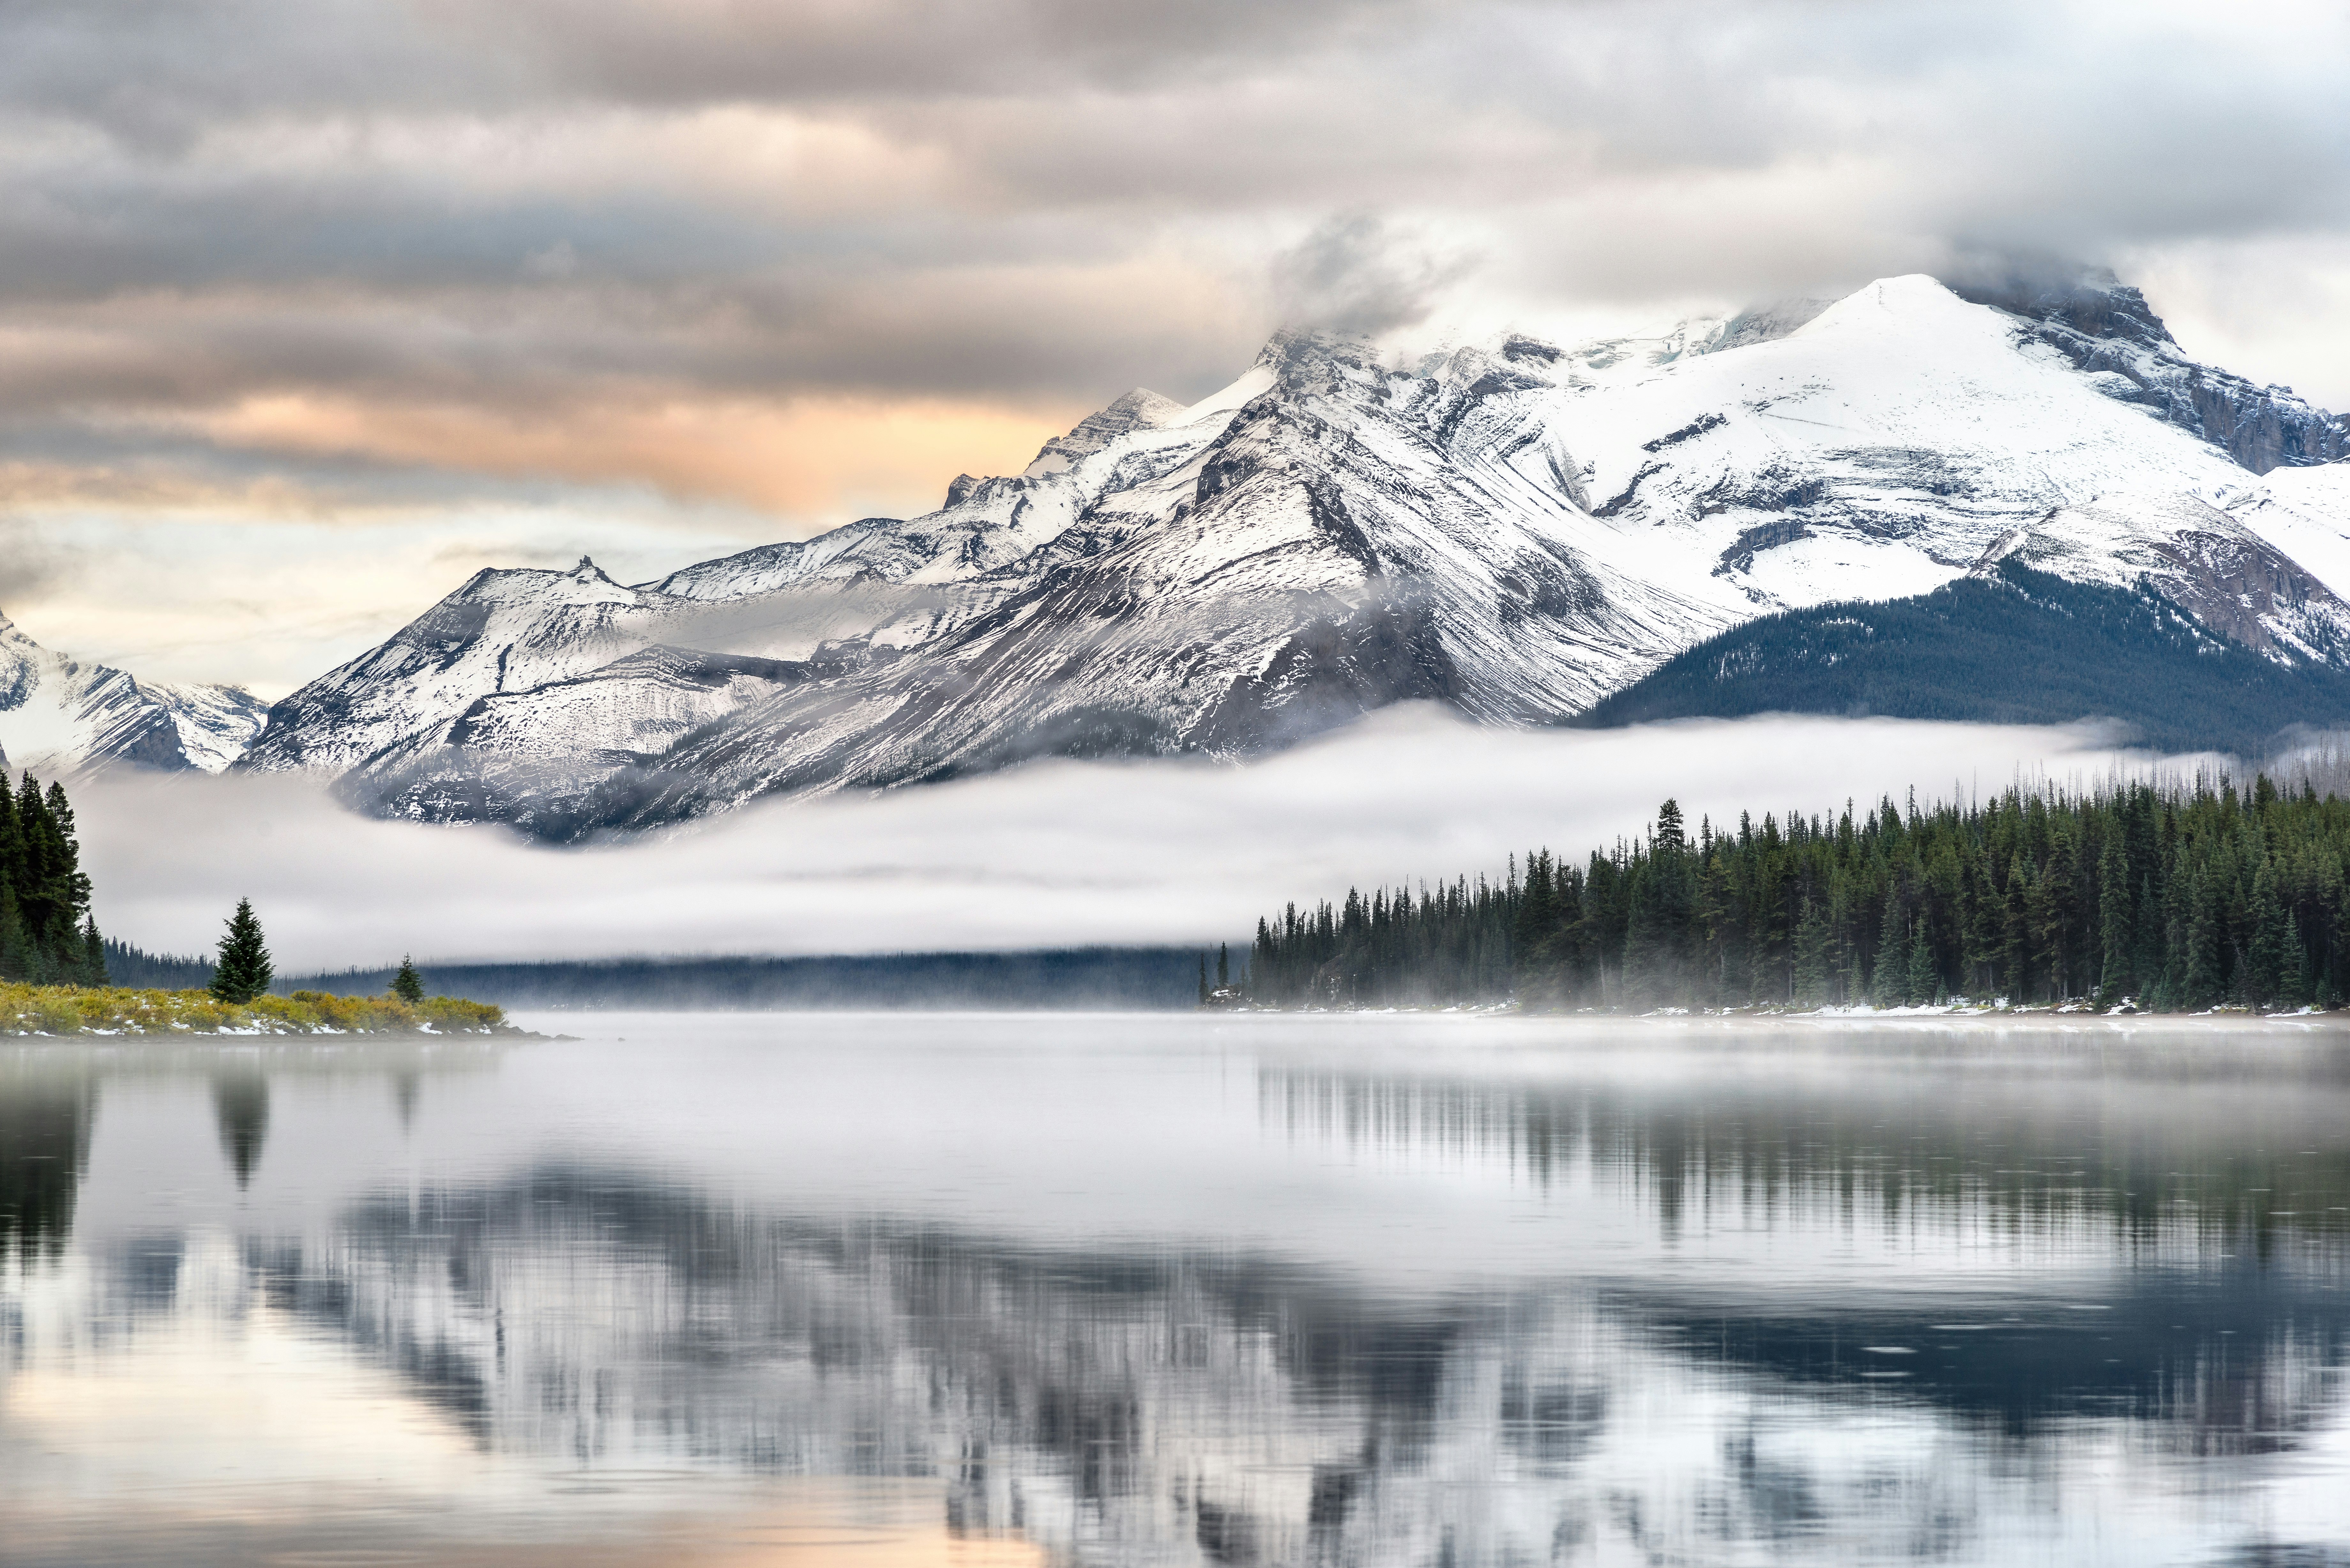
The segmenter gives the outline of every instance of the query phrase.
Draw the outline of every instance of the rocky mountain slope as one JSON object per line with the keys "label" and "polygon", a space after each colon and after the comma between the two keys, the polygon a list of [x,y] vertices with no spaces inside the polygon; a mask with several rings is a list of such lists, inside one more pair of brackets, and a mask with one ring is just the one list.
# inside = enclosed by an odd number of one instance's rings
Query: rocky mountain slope
{"label": "rocky mountain slope", "polygon": [[1737,717],[1778,711],[2005,724],[2059,723],[2095,714],[2125,723],[2142,743],[2173,753],[2213,747],[2261,756],[2288,727],[2350,728],[2350,671],[2312,659],[2289,667],[2211,630],[2162,597],[2144,590],[2066,581],[2008,560],[1917,597],[1843,602],[1768,615],[1695,645],[1575,718],[1576,726],[1607,727],[1692,717]]}
{"label": "rocky mountain slope", "polygon": [[596,570],[484,572],[387,643],[281,701],[241,766],[331,768],[380,809],[429,819],[504,819],[553,837],[673,821],[761,796],[939,780],[1042,755],[1253,754],[1400,700],[1433,700],[1488,722],[1542,723],[1578,713],[1702,639],[1773,610],[1914,596],[2010,558],[2075,582],[2147,586],[2211,629],[2283,664],[2350,664],[2350,497],[2327,462],[2350,442],[2343,421],[2188,359],[2136,292],[2104,278],[2058,288],[1951,288],[1909,276],[1652,338],[1565,349],[1519,336],[1399,367],[1359,342],[1284,332],[1231,387],[1190,407],[1137,390],[1047,445],[1021,475],[956,480],[941,509],[913,520],[864,519],[805,543],[764,546],[629,587]]}
{"label": "rocky mountain slope", "polygon": [[40,646],[0,615],[0,763],[44,771],[77,771],[95,764],[125,763],[167,770],[220,772],[243,753],[265,722],[269,706],[239,687],[141,682],[120,670],[79,661]]}

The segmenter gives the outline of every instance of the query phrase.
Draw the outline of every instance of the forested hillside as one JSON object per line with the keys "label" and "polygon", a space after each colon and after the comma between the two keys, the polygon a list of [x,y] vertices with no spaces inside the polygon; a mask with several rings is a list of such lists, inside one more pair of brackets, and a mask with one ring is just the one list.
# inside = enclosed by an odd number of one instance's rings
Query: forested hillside
{"label": "forested hillside", "polygon": [[2257,753],[2291,724],[2320,726],[2350,721],[2350,675],[2310,662],[2289,669],[2208,630],[2154,592],[2068,581],[2010,562],[2000,563],[1993,576],[1961,579],[1923,596],[1881,603],[1847,602],[1769,616],[1691,648],[1573,721],[1580,727],[1605,727],[1696,716],[1734,717],[1770,711],[1870,715],[1978,722],[2046,723],[2104,716],[2122,720],[2147,743],[2170,752],[2206,749]]}
{"label": "forested hillside", "polygon": [[1733,829],[1702,822],[1692,835],[1671,800],[1644,836],[1575,861],[1540,849],[1499,883],[1464,878],[1440,888],[1380,890],[1259,921],[1247,983],[1252,1000],[1274,1005],[1372,1005],[1520,1002],[1529,1009],[1924,1003],[1957,995],[2044,1003],[2078,998],[2163,1010],[2339,1004],[2350,969],[2350,803],[2308,787],[2282,794],[2264,775],[2241,794],[2230,784],[2168,790],[2144,784],[2092,793],[2015,789],[1987,802],[1814,816],[1742,818]]}
{"label": "forested hillside", "polygon": [[52,782],[45,793],[28,770],[12,795],[0,776],[0,980],[36,983],[104,984],[107,979],[102,941],[89,912],[90,881],[80,869],[73,812],[61,785]]}

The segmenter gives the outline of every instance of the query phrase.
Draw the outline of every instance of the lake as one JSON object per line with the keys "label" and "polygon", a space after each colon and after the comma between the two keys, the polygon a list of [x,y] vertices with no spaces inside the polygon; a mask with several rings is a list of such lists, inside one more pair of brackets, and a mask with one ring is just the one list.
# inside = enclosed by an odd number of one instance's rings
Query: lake
{"label": "lake", "polygon": [[1773,1028],[1436,1016],[584,1014],[522,1020],[583,1039],[500,1044],[0,1047],[0,1552],[7,1564],[666,1564],[2340,1563],[2350,1546],[2350,1033],[2337,1025]]}

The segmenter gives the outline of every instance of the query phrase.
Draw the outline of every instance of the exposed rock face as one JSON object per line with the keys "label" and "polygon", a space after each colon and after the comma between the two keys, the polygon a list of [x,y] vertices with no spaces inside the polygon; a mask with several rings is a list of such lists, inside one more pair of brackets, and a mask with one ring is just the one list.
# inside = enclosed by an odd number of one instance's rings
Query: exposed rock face
{"label": "exposed rock face", "polygon": [[[2350,490],[2257,482],[2188,394],[2243,384],[2184,360],[2133,290],[1975,304],[1916,276],[1650,338],[1566,350],[1520,335],[1399,368],[1363,343],[1284,331],[1230,388],[1185,409],[1138,391],[1053,441],[1022,475],[958,480],[947,507],[914,520],[864,519],[805,543],[762,546],[629,588],[596,571],[484,573],[388,643],[280,702],[243,766],[330,768],[379,807],[419,817],[504,819],[556,837],[674,821],[768,794],[876,788],[965,774],[1040,756],[1253,754],[1400,700],[1430,700],[1492,723],[1544,722],[1580,711],[1684,648],[1772,608],[1917,595],[2009,552],[2074,580],[2153,584],[2216,630],[2282,660],[2343,659],[2350,632]],[[2301,406],[2285,393],[2245,393],[2280,429]],[[2304,420],[2298,452],[2331,438]]]}
{"label": "exposed rock face", "polygon": [[1827,298],[1800,297],[1751,308],[1725,321],[1717,334],[1704,345],[1703,352],[1713,353],[1774,341],[1793,334],[1816,317],[1835,302]]}
{"label": "exposed rock face", "polygon": [[2314,408],[2285,387],[2259,387],[2242,378],[2189,360],[2137,287],[2122,285],[2108,273],[2095,273],[2067,283],[2011,278],[1954,287],[1960,296],[2010,313],[2029,323],[2025,336],[2064,355],[2078,369],[2110,379],[2101,383],[2114,397],[2145,405],[2172,422],[2220,446],[2246,469],[2262,475],[2280,467],[2328,463],[2350,455],[2350,421]]}
{"label": "exposed rock face", "polygon": [[141,691],[170,711],[182,753],[192,766],[205,772],[221,773],[241,755],[265,725],[271,706],[241,687],[213,683],[182,683],[148,680],[140,682]]}
{"label": "exposed rock face", "polygon": [[1024,472],[1029,478],[1061,472],[1133,431],[1158,428],[1182,412],[1184,405],[1146,389],[1136,389],[1099,411],[1087,417],[1066,435],[1048,441]]}

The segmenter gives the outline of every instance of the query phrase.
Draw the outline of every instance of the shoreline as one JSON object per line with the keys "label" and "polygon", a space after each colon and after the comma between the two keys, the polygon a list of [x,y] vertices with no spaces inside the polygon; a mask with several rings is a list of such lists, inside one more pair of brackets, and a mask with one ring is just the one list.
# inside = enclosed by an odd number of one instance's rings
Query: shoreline
{"label": "shoreline", "polygon": [[285,996],[264,993],[244,1002],[224,1002],[205,991],[0,982],[0,1039],[182,1040],[194,1038],[484,1039],[520,1035],[499,1007],[456,998],[432,997],[412,1004],[391,996],[347,997],[307,990]]}

